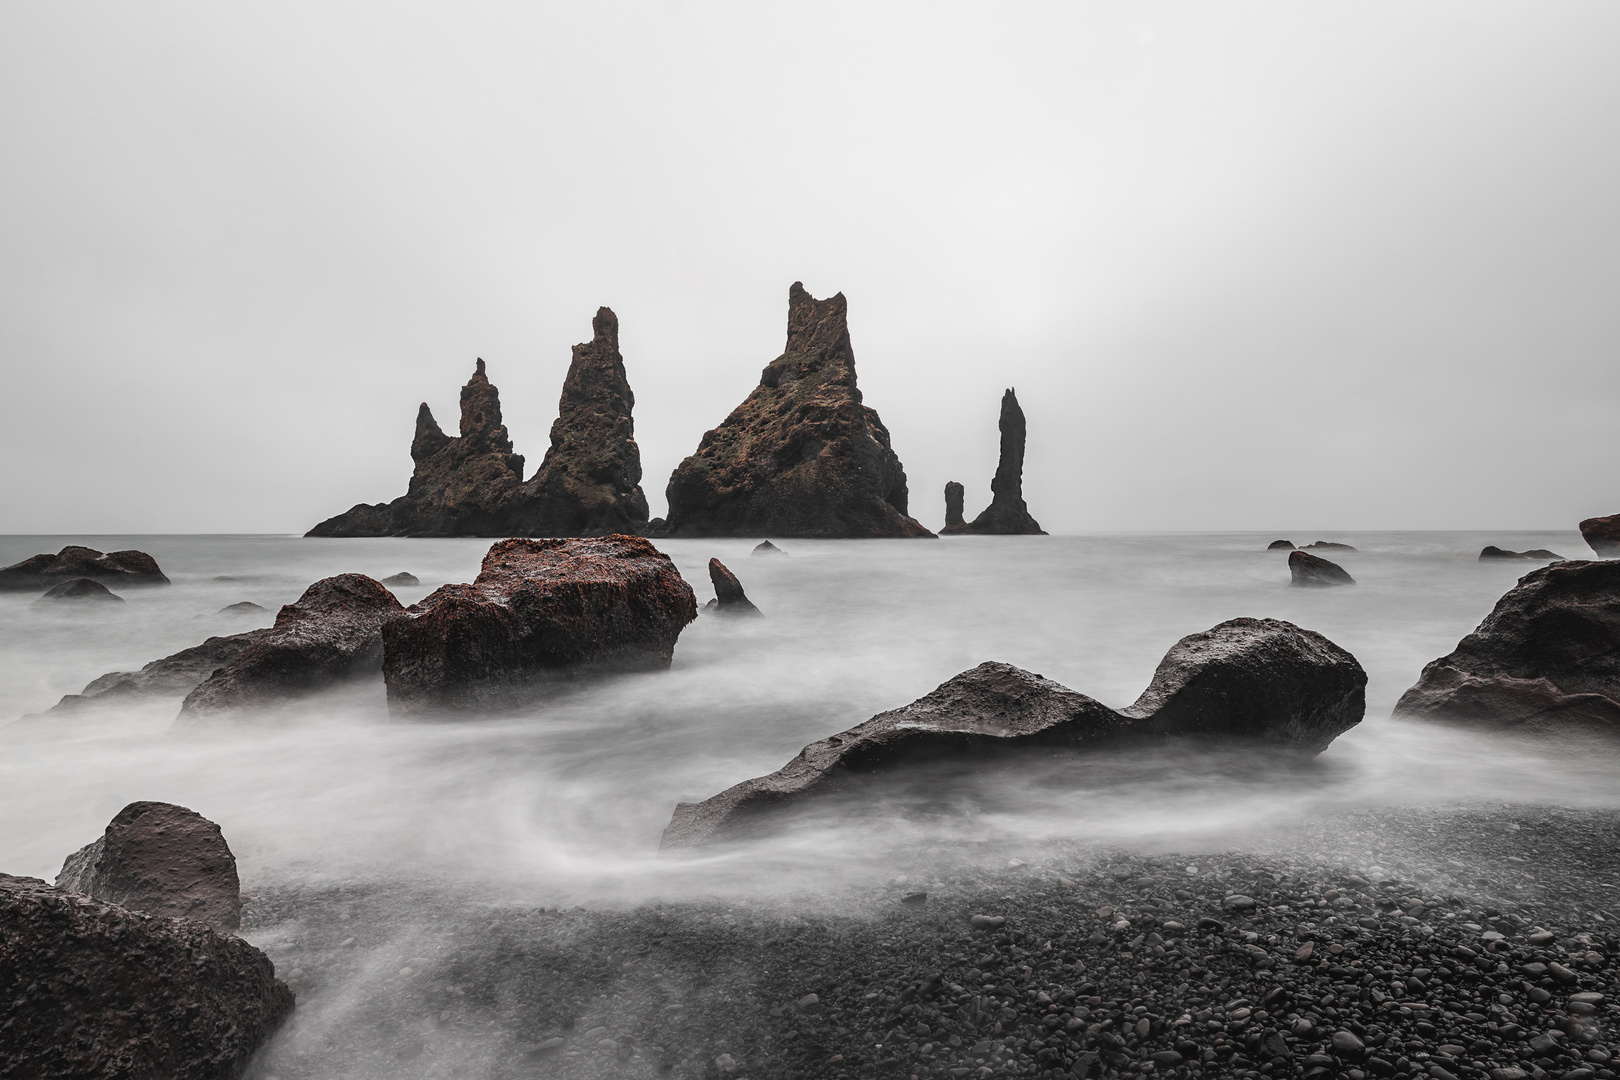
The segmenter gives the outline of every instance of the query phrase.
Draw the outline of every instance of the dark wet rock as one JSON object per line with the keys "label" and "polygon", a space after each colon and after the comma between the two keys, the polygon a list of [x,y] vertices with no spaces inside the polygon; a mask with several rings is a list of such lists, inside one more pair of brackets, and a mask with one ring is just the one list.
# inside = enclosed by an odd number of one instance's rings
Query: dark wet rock
{"label": "dark wet rock", "polygon": [[711,581],[716,594],[714,602],[715,610],[723,614],[760,615],[759,609],[746,596],[742,585],[735,575],[716,558],[711,558],[708,569]]}
{"label": "dark wet rock", "polygon": [[1519,552],[1488,545],[1481,550],[1478,561],[1564,561],[1562,557],[1545,549],[1535,549]]}
{"label": "dark wet rock", "polygon": [[1590,518],[1582,521],[1579,526],[1582,536],[1599,558],[1613,558],[1620,557],[1620,514],[1611,516]]}
{"label": "dark wet rock", "polygon": [[1449,654],[1426,665],[1418,682],[1396,703],[1396,716],[1484,723],[1553,738],[1572,733],[1620,734],[1620,562],[1581,561],[1557,563],[1528,573],[1500,599],[1491,614]]}
{"label": "dark wet rock", "polygon": [[697,616],[695,596],[669,559],[647,540],[623,534],[597,538],[505,540],[492,545],[473,584],[445,585],[383,625],[384,669],[391,712],[401,715],[503,708],[534,699],[549,683],[586,673],[667,670],[679,632]]}
{"label": "dark wet rock", "polygon": [[948,481],[944,487],[945,510],[945,524],[939,535],[948,535],[965,532],[968,527],[964,517],[965,488],[960,482]]}
{"label": "dark wet rock", "polygon": [[765,540],[756,546],[751,552],[751,556],[756,557],[779,556],[787,556],[789,553],[773,544],[770,540]]}
{"label": "dark wet rock", "polygon": [[80,694],[65,696],[44,715],[77,712],[92,706],[116,704],[149,697],[178,696],[191,692],[215,671],[235,658],[250,645],[269,631],[261,629],[235,635],[211,637],[201,644],[149,663],[137,672],[109,672],[90,682]]}
{"label": "dark wet rock", "polygon": [[112,819],[102,837],[68,857],[56,880],[56,887],[152,915],[185,918],[233,933],[240,925],[241,900],[236,862],[218,826],[192,810],[166,803],[141,801],[129,804]]}
{"label": "dark wet rock", "polygon": [[186,696],[180,712],[181,721],[195,720],[243,709],[269,707],[310,695],[352,676],[377,670],[382,658],[381,624],[390,616],[404,613],[397,599],[377,581],[361,574],[344,574],[320,580],[309,587],[296,603],[281,607],[273,627],[253,633],[252,640]]}
{"label": "dark wet rock", "polygon": [[1280,539],[1272,542],[1268,545],[1267,550],[1284,550],[1291,551],[1295,549],[1295,545],[1290,541],[1284,539]]}
{"label": "dark wet rock", "polygon": [[380,583],[391,588],[402,586],[415,586],[420,584],[420,580],[415,575],[408,572],[400,572],[383,579]]}
{"label": "dark wet rock", "polygon": [[1288,563],[1291,574],[1291,585],[1317,587],[1356,584],[1352,576],[1337,564],[1299,549],[1290,553]]}
{"label": "dark wet rock", "polygon": [[992,503],[961,531],[973,534],[1016,535],[1046,535],[1036,520],[1030,515],[1022,495],[1022,477],[1026,440],[1026,421],[1013,389],[1004,391],[999,418],[1000,452],[997,470],[991,484],[993,494]]}
{"label": "dark wet rock", "polygon": [[55,555],[44,553],[0,569],[0,591],[28,591],[51,588],[70,580],[83,578],[122,588],[144,585],[169,585],[169,581],[150,554],[136,550],[127,550],[105,553],[80,545],[68,545]]}
{"label": "dark wet rock", "polygon": [[215,615],[232,616],[256,616],[269,613],[267,608],[249,601],[243,601],[226,606],[219,610]]}
{"label": "dark wet rock", "polygon": [[293,993],[275,978],[271,960],[245,941],[189,919],[158,918],[55,888],[38,879],[0,875],[0,1000],[7,1002],[0,1025],[0,1075],[35,1080],[63,1080],[111,1076],[159,1080],[230,1080],[242,1075],[254,1053],[293,1010]]}
{"label": "dark wet rock", "polygon": [[1147,689],[1131,707],[1116,711],[1087,696],[1005,663],[988,662],[955,677],[909,706],[881,714],[852,729],[810,745],[777,773],[743,782],[702,803],[679,805],[664,835],[663,847],[682,847],[744,831],[764,816],[863,784],[871,774],[937,761],[968,764],[988,761],[1011,749],[1076,749],[1153,742],[1168,738],[1245,739],[1314,755],[1363,717],[1366,675],[1355,659],[1323,636],[1279,620],[1236,619],[1181,640],[1166,654]]}
{"label": "dark wet rock", "polygon": [[1353,546],[1341,543],[1318,540],[1310,544],[1301,546],[1300,550],[1320,549],[1325,550],[1358,551]]}
{"label": "dark wet rock", "polygon": [[124,599],[112,592],[99,582],[88,578],[75,578],[53,586],[32,604],[36,607],[88,603],[125,603]]}
{"label": "dark wet rock", "polygon": [[862,403],[846,320],[846,301],[842,294],[819,302],[797,282],[790,289],[787,344],[783,354],[764,368],[759,385],[720,425],[704,434],[696,452],[676,466],[667,487],[669,536],[928,537],[934,535],[907,514],[908,492],[905,471],[875,410]]}

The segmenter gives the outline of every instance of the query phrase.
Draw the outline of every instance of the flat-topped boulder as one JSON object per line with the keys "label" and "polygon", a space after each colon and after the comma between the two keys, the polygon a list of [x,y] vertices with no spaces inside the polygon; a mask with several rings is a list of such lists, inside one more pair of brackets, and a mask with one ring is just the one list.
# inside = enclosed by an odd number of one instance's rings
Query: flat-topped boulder
{"label": "flat-topped boulder", "polygon": [[75,579],[87,579],[117,587],[171,584],[151,555],[134,549],[104,553],[81,545],[68,545],[55,554],[44,553],[0,569],[0,591],[22,591],[45,590]]}
{"label": "flat-topped boulder", "polygon": [[932,533],[909,516],[906,474],[876,411],[864,404],[857,382],[844,295],[817,301],[797,282],[790,288],[787,341],[784,353],[765,367],[758,385],[720,425],[704,434],[695,453],[676,466],[666,490],[669,512],[659,536],[762,536],[843,538],[932,537]]}
{"label": "flat-topped boulder", "polygon": [[87,603],[125,603],[124,599],[111,591],[99,582],[88,578],[75,578],[53,586],[32,603],[34,607],[53,607],[59,605],[69,606]]}
{"label": "flat-topped boulder", "polygon": [[1530,571],[1500,599],[1491,613],[1447,655],[1426,665],[1418,682],[1399,699],[1394,714],[1415,719],[1462,722],[1553,738],[1569,735],[1620,736],[1620,561],[1568,561]]}
{"label": "flat-topped boulder", "polygon": [[708,569],[715,596],[706,607],[721,614],[757,616],[763,614],[746,596],[742,585],[736,575],[715,557],[710,559]]}
{"label": "flat-topped boulder", "polygon": [[1325,587],[1356,584],[1354,578],[1339,565],[1328,560],[1311,554],[1303,549],[1298,549],[1289,553],[1288,564],[1291,574],[1291,585],[1305,587]]}
{"label": "flat-topped boulder", "polygon": [[1582,536],[1599,558],[1620,558],[1620,514],[1610,516],[1590,518],[1582,521],[1579,526]]}
{"label": "flat-topped boulder", "polygon": [[972,534],[1005,535],[1046,535],[1029,512],[1022,494],[1022,476],[1026,442],[1026,419],[1012,388],[1004,392],[999,416],[1000,451],[997,469],[991,483],[992,503],[972,521],[959,531]]}
{"label": "flat-topped boulder", "polygon": [[1321,635],[1280,620],[1235,619],[1182,640],[1166,654],[1149,686],[1133,706],[1119,711],[1043,677],[1003,663],[988,662],[955,677],[909,706],[877,715],[861,725],[811,744],[779,771],[737,785],[701,803],[678,805],[662,843],[670,849],[740,837],[785,811],[874,782],[874,776],[940,761],[969,766],[1004,759],[1009,752],[1039,749],[1077,751],[1106,746],[1157,745],[1168,739],[1239,741],[1275,751],[1317,754],[1364,715],[1366,675],[1355,658]]}
{"label": "flat-topped boulder", "polygon": [[509,539],[492,545],[473,584],[445,585],[383,624],[384,670],[390,709],[396,716],[509,708],[536,699],[555,681],[587,674],[668,669],[680,631],[698,615],[695,595],[668,557],[645,538],[616,534],[592,539]]}

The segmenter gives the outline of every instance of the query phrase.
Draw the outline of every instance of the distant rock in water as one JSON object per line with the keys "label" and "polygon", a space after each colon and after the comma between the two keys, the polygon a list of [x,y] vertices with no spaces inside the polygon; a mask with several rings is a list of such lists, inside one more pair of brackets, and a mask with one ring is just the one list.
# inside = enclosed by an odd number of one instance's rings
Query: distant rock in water
{"label": "distant rock in water", "polygon": [[0,591],[30,591],[50,588],[73,579],[83,578],[120,587],[171,584],[151,555],[137,550],[127,550],[105,553],[80,545],[68,545],[56,554],[41,554],[0,569]]}
{"label": "distant rock in water", "polygon": [[1579,527],[1583,537],[1595,553],[1601,558],[1620,558],[1620,514],[1611,516],[1590,518],[1582,521]]}
{"label": "distant rock in water", "polygon": [[751,557],[784,556],[788,556],[789,553],[778,547],[768,540],[766,540],[757,545],[751,552]]}
{"label": "distant rock in water", "polygon": [[1295,549],[1295,545],[1290,541],[1284,539],[1280,539],[1272,542],[1268,545],[1267,550],[1284,550],[1291,551]]}
{"label": "distant rock in water", "polygon": [[1325,550],[1358,551],[1359,550],[1350,545],[1341,543],[1319,540],[1310,544],[1302,546],[1300,550],[1318,549]]}
{"label": "distant rock in water", "polygon": [[1288,563],[1291,574],[1291,584],[1295,586],[1317,586],[1356,585],[1354,578],[1337,564],[1299,549],[1290,553]]}
{"label": "distant rock in water", "polygon": [[612,534],[601,538],[505,540],[490,547],[475,583],[446,585],[383,624],[384,670],[390,709],[396,716],[509,708],[538,698],[551,683],[577,675],[610,672],[667,670],[679,632],[697,616],[695,596],[670,559],[644,538]]}
{"label": "distant rock in water", "polygon": [[380,580],[382,584],[389,587],[408,586],[415,586],[420,584],[419,578],[408,572],[400,572]]}
{"label": "distant rock in water", "polygon": [[1561,556],[1544,549],[1536,549],[1519,552],[1488,545],[1481,550],[1478,561],[1564,561]]}
{"label": "distant rock in water", "polygon": [[405,612],[395,597],[377,581],[361,574],[342,574],[313,583],[296,603],[282,606],[272,627],[255,633],[252,640],[186,696],[179,715],[182,722],[199,721],[225,713],[279,705],[317,692],[356,674],[377,670],[382,658],[381,625],[386,618]]}
{"label": "distant rock in water", "polygon": [[1367,676],[1355,658],[1323,636],[1280,620],[1236,619],[1179,641],[1162,660],[1149,686],[1133,706],[1117,711],[1052,681],[1004,663],[988,662],[957,676],[909,706],[881,714],[852,729],[810,745],[778,772],[741,783],[702,803],[678,805],[661,846],[673,849],[742,836],[752,827],[814,799],[876,784],[881,795],[881,776],[936,762],[971,765],[996,760],[1009,751],[1064,748],[1072,750],[1158,744],[1171,738],[1253,741],[1257,746],[1314,755],[1363,718]]}
{"label": "distant rock in water", "polygon": [[714,607],[720,614],[761,615],[760,611],[746,596],[742,585],[735,575],[716,558],[711,558],[708,566],[710,578],[715,591]]}
{"label": "distant rock in water", "polygon": [[53,586],[30,606],[37,607],[78,604],[87,602],[96,603],[112,602],[121,604],[125,602],[123,598],[113,593],[99,582],[88,578],[75,578]]}
{"label": "distant rock in water", "polygon": [[240,926],[241,901],[236,861],[217,825],[193,811],[168,803],[143,801],[129,804],[112,819],[102,837],[68,857],[56,880],[56,887],[156,916],[188,918],[223,931],[235,932]]}
{"label": "distant rock in water", "polygon": [[950,535],[966,531],[967,527],[964,517],[965,488],[960,482],[948,481],[944,489],[945,511],[945,524],[939,535]]}
{"label": "distant rock in water", "polygon": [[215,614],[234,616],[256,616],[260,614],[269,614],[268,610],[262,606],[249,601],[243,601],[223,607]]}
{"label": "distant rock in water", "polygon": [[1421,719],[1463,721],[1555,739],[1572,734],[1620,737],[1620,561],[1571,561],[1532,570],[1499,600],[1491,614],[1450,653],[1426,665],[1418,682],[1397,703],[1394,715]]}
{"label": "distant rock in water", "polygon": [[790,289],[787,343],[783,354],[764,368],[759,385],[720,425],[703,436],[696,452],[676,466],[667,488],[669,513],[663,534],[671,536],[768,536],[847,538],[934,536],[909,515],[906,475],[877,413],[862,402],[846,320],[846,301],[842,294],[818,302],[797,281]]}
{"label": "distant rock in water", "polygon": [[992,503],[962,530],[972,534],[1016,535],[1046,535],[1029,512],[1022,496],[1022,474],[1026,441],[1026,422],[1014,390],[1008,388],[1002,399],[999,423],[1000,437],[1000,455],[997,469],[991,484],[993,494]]}
{"label": "distant rock in water", "polygon": [[240,634],[211,637],[201,644],[149,663],[138,672],[110,672],[95,679],[79,694],[65,696],[45,714],[38,714],[30,719],[57,714],[81,712],[93,706],[123,703],[144,698],[185,695],[197,687],[216,670],[234,659],[251,644],[267,633],[269,629],[257,629]]}

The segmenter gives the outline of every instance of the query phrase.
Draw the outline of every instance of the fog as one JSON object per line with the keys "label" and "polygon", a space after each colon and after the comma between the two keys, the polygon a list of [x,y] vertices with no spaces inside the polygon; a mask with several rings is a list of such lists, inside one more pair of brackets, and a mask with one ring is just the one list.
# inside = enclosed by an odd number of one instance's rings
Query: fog
{"label": "fog", "polygon": [[650,504],[660,514],[668,471],[744,396],[783,342],[787,285],[847,294],[863,391],[892,431],[922,521],[937,526],[944,481],[965,482],[970,515],[988,500],[1000,389],[1016,385],[1029,419],[1028,504],[1047,530],[1442,528],[1560,529],[1616,507],[1620,249],[1620,75],[1611,61],[1620,15],[1612,5],[1464,3],[1338,5],[760,5],[9,4],[0,16],[0,351],[3,532],[296,532],[351,505],[403,493],[415,404],[425,398],[446,423],[475,356],[486,358],[518,450],[538,465],[570,353],[600,303],[619,313]]}

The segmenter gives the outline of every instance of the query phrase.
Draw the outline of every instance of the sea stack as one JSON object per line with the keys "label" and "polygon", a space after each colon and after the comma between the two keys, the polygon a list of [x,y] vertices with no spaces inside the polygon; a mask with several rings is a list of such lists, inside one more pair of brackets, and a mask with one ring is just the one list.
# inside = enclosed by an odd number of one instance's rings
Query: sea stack
{"label": "sea stack", "polygon": [[662,536],[760,536],[841,538],[932,537],[933,533],[909,516],[906,474],[876,411],[862,403],[847,324],[847,301],[842,294],[818,301],[797,281],[790,288],[787,341],[784,353],[765,367],[757,388],[717,427],[704,434],[696,452],[675,468],[667,488],[669,512]]}
{"label": "sea stack", "polygon": [[562,389],[558,417],[550,430],[550,447],[534,477],[523,485],[523,502],[513,518],[513,533],[536,536],[579,537],[641,532],[648,523],[648,505],[640,484],[642,472],[632,419],[634,400],[619,349],[617,315],[609,308],[601,307],[593,318],[593,340],[573,346],[571,364]]}
{"label": "sea stack", "polygon": [[1013,389],[1009,388],[1004,392],[999,420],[1000,438],[1000,455],[997,469],[991,484],[993,494],[992,503],[961,531],[976,534],[1011,535],[1046,535],[1036,520],[1030,515],[1022,495],[1022,473],[1026,440],[1026,421]]}
{"label": "sea stack", "polygon": [[963,532],[967,527],[964,517],[964,508],[965,488],[960,482],[948,481],[944,487],[945,510],[945,524],[941,531],[941,535],[945,535]]}

